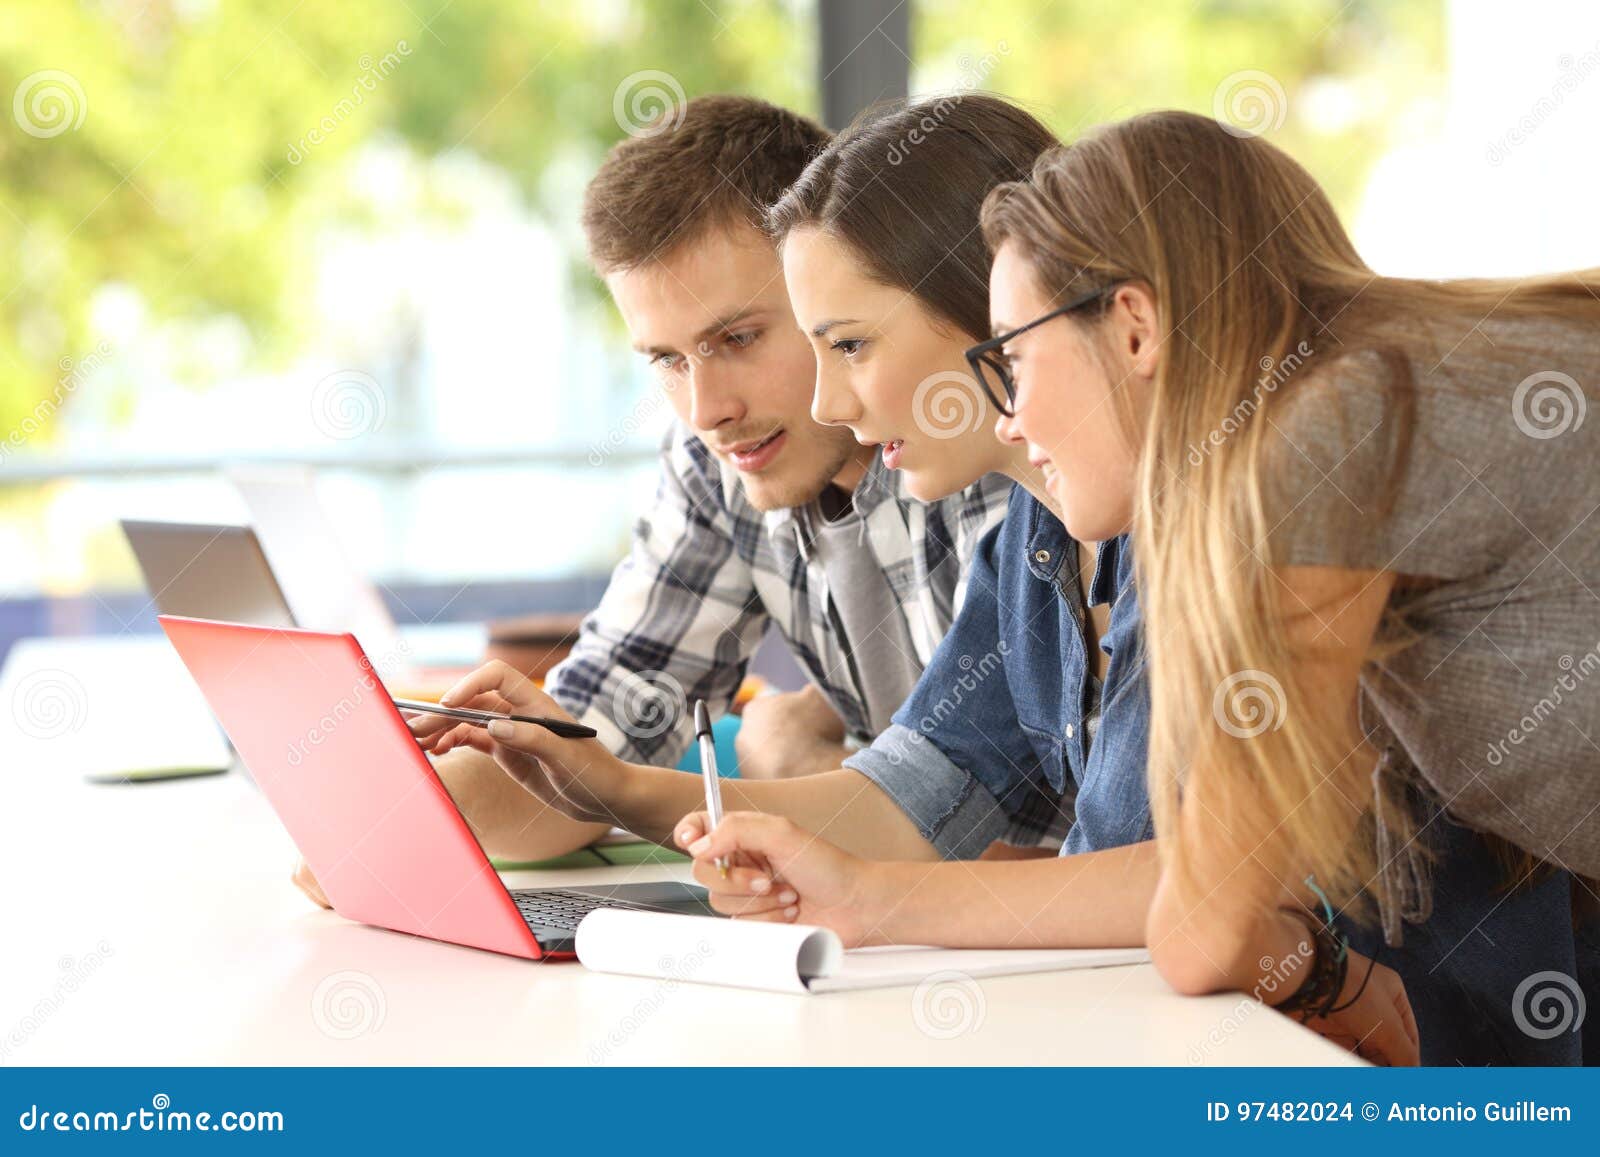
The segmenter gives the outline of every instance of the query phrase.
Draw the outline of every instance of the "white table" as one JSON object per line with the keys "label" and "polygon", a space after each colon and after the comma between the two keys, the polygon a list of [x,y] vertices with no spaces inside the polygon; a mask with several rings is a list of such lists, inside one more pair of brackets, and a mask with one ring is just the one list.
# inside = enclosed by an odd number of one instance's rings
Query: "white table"
{"label": "white table", "polygon": [[[0,955],[0,1064],[259,1064],[1344,1064],[1349,1055],[1275,1013],[1235,997],[1184,999],[1170,993],[1149,966],[990,979],[933,989],[920,1009],[910,988],[798,997],[594,974],[575,963],[532,963],[358,926],[310,906],[288,882],[294,849],[264,800],[241,774],[148,784],[93,786],[45,767],[8,764],[0,771],[0,861],[5,949]],[[682,874],[682,866],[510,873],[513,886]]]}

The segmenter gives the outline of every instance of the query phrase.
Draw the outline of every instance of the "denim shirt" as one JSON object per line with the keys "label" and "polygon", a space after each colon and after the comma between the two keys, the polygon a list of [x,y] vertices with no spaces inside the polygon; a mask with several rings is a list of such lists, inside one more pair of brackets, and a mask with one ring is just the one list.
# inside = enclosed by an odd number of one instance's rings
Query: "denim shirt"
{"label": "denim shirt", "polygon": [[[1135,843],[1152,837],[1145,777],[1149,706],[1130,544],[1126,536],[1100,543],[1086,607],[1079,585],[1079,548],[1060,521],[1020,487],[1016,487],[1003,523],[980,542],[970,567],[965,604],[910,697],[875,742],[844,762],[873,780],[917,823],[920,831],[946,858],[976,858],[997,838],[1021,845],[1037,844],[1067,829],[1061,852],[1069,854]],[[1111,604],[1110,625],[1098,644],[1108,657],[1093,745],[1085,725],[1097,706],[1085,627],[1089,606]]]}

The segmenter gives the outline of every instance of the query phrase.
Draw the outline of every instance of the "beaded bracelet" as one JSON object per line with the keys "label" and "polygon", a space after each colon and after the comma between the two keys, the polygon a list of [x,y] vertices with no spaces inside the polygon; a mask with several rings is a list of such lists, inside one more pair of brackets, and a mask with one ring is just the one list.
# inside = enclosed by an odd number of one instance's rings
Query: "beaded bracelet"
{"label": "beaded bracelet", "polygon": [[[1347,939],[1334,927],[1334,913],[1326,896],[1316,884],[1313,877],[1308,876],[1306,882],[1321,900],[1323,912],[1320,918],[1314,913],[1299,907],[1284,907],[1284,911],[1303,921],[1311,935],[1312,953],[1310,973],[1300,987],[1272,1007],[1287,1014],[1297,1014],[1303,1022],[1344,1008],[1360,996],[1360,990],[1344,1005],[1337,1005],[1339,995],[1343,990],[1348,974],[1349,955]],[[1365,979],[1361,991],[1365,989]]]}

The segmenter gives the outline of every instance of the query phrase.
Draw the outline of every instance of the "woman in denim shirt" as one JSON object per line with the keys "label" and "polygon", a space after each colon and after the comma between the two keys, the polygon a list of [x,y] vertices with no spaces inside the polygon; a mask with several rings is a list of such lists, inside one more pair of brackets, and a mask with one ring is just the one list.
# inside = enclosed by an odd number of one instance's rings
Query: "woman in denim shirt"
{"label": "woman in denim shirt", "polygon": [[[1053,140],[1037,120],[999,98],[974,93],[954,102],[923,102],[870,115],[826,148],[767,215],[769,230],[780,245],[795,319],[814,343],[819,368],[812,412],[818,422],[847,425],[862,443],[881,445],[885,464],[906,474],[908,491],[931,502],[993,470],[1016,479],[1004,533],[983,543],[961,584],[972,612],[957,644],[937,651],[931,670],[877,741],[844,764],[874,780],[914,822],[922,835],[946,858],[978,858],[997,840],[1026,848],[1066,839],[1073,852],[1136,842],[1150,835],[1142,778],[1108,775],[1115,816],[1080,797],[1077,824],[1061,801],[1089,777],[1088,763],[1117,762],[1116,728],[1091,750],[1104,681],[1112,699],[1137,669],[1131,641],[1113,655],[1109,642],[1119,629],[1112,606],[1131,581],[1132,567],[1121,541],[1081,551],[1049,509],[1042,471],[1030,465],[1020,439],[998,440],[991,430],[996,414],[964,362],[964,350],[988,331],[987,250],[973,229],[983,196],[1010,170],[1020,177]],[[881,155],[935,113],[941,127],[886,171]],[[884,229],[921,190],[919,230]],[[1137,693],[1122,728],[1140,735],[1148,723]],[[937,176],[938,195],[925,195]]]}

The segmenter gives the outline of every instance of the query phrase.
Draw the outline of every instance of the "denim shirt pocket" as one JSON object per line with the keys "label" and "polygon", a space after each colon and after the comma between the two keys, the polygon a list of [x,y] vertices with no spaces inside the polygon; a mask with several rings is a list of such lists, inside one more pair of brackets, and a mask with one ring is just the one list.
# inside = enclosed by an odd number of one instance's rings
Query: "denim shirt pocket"
{"label": "denim shirt pocket", "polygon": [[1058,793],[1069,794],[1076,790],[1076,776],[1065,732],[1068,724],[1066,698],[1069,686],[1076,686],[1069,663],[1064,665],[1058,657],[1051,666],[1032,664],[1026,679],[1014,683],[1013,693],[1017,720],[1024,735],[1037,755],[1051,785]]}
{"label": "denim shirt pocket", "polygon": [[1150,712],[1147,686],[1141,674],[1121,678],[1115,661],[1102,688],[1102,698],[1098,708],[1097,736],[1091,754],[1103,749],[1104,757],[1089,760],[1085,769],[1085,781],[1081,786],[1086,790],[1093,786],[1093,781],[1104,773],[1108,764],[1114,767],[1126,763],[1132,763],[1142,771],[1147,761]]}
{"label": "denim shirt pocket", "polygon": [[1113,648],[1102,693],[1096,738],[1087,758],[1078,795],[1077,819],[1069,849],[1075,852],[1138,842],[1153,836],[1147,777],[1150,704],[1142,657],[1127,644],[1134,640],[1126,629],[1118,637],[1122,648]]}
{"label": "denim shirt pocket", "polygon": [[1069,795],[1076,789],[1073,785],[1075,779],[1062,736],[1021,718],[1021,729],[1036,753],[1052,788],[1061,795]]}

